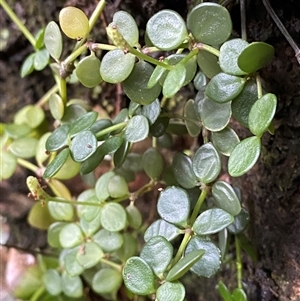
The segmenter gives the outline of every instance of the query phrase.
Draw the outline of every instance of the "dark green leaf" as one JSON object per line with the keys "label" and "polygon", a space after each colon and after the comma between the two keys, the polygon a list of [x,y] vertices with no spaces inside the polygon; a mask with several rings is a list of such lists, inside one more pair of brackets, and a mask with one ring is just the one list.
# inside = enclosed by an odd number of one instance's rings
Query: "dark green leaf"
{"label": "dark green leaf", "polygon": [[233,291],[232,295],[233,301],[247,301],[247,298],[246,294],[243,289],[239,288],[237,288]]}
{"label": "dark green leaf", "polygon": [[113,125],[112,121],[109,119],[100,119],[96,121],[95,122],[89,129],[92,132],[96,135],[98,140],[105,140],[109,137],[109,133],[102,136],[98,136],[97,133],[107,128],[108,128]]}
{"label": "dark green leaf", "polygon": [[203,256],[199,261],[195,263],[191,269],[193,272],[199,276],[206,277],[208,278],[215,274],[218,269],[220,265],[220,251],[208,238],[196,236],[194,235],[188,243],[186,250],[186,255],[195,250],[199,250],[200,249],[205,250],[205,254]]}
{"label": "dark green leaf", "polygon": [[98,116],[98,113],[94,111],[87,113],[79,117],[76,121],[72,122],[69,129],[69,133],[68,133],[70,137],[74,137],[77,134],[81,132],[90,128],[95,122]]}
{"label": "dark green leaf", "polygon": [[228,163],[228,171],[231,176],[236,177],[241,176],[252,168],[255,164],[260,154],[261,142],[259,137],[253,136],[255,137],[250,137],[243,140],[234,148],[230,156]]}
{"label": "dark green leaf", "polygon": [[114,156],[113,160],[114,164],[117,168],[121,167],[125,160],[129,152],[131,144],[127,141],[124,139],[121,145],[118,149],[114,154]]}
{"label": "dark green leaf", "polygon": [[46,144],[45,146],[47,151],[51,152],[59,150],[59,149],[68,144],[69,141],[68,134],[70,126],[69,124],[63,124],[54,131],[49,137],[46,142]]}
{"label": "dark green leaf", "polygon": [[201,3],[193,8],[188,15],[187,20],[187,26],[192,33],[196,40],[206,44],[215,45],[221,44],[228,39],[231,33],[232,29],[232,24],[231,20],[230,15],[226,8],[218,4],[212,3]]}
{"label": "dark green leaf", "polygon": [[156,121],[150,126],[150,130],[151,134],[155,137],[159,137],[163,135],[166,131],[169,124],[170,119],[167,117],[158,117]]}
{"label": "dark green leaf", "polygon": [[130,257],[127,261],[123,269],[123,278],[125,286],[129,289],[132,293],[140,295],[149,295],[155,291],[154,284],[154,274],[149,266],[144,260],[139,257]]}
{"label": "dark green leaf", "polygon": [[180,46],[188,36],[187,29],[184,21],[180,15],[174,11],[165,9],[160,11],[151,17],[148,22],[146,26],[147,35],[153,44],[157,47],[163,50],[171,50],[176,48]]}
{"label": "dark green leaf", "polygon": [[148,176],[152,179],[157,179],[161,174],[163,170],[164,164],[163,159],[157,148],[152,147],[147,149],[143,155],[142,160],[142,165],[144,170]]}
{"label": "dark green leaf", "polygon": [[208,78],[212,78],[219,73],[222,72],[222,71],[219,64],[218,59],[215,55],[209,52],[202,50],[198,53],[197,58],[197,62],[201,70]]}
{"label": "dark green leaf", "polygon": [[142,107],[142,115],[146,117],[151,125],[156,121],[161,111],[160,103],[158,99],[157,99],[149,105],[146,105]]}
{"label": "dark green leaf", "polygon": [[197,249],[199,250],[195,250],[188,253],[172,267],[168,274],[167,273],[166,280],[169,281],[174,281],[179,279],[191,269],[195,263],[199,261],[203,256],[205,254],[205,250],[201,249]]}
{"label": "dark green leaf", "polygon": [[178,187],[167,187],[160,195],[158,200],[157,209],[159,214],[162,218],[168,222],[178,225],[182,225],[186,224],[190,211],[190,202],[189,197],[186,191]]}
{"label": "dark green leaf", "polygon": [[263,42],[253,42],[246,47],[239,56],[238,59],[238,65],[240,69],[247,73],[251,73],[254,72],[268,64],[272,59],[274,54],[274,48],[270,45]]}
{"label": "dark green leaf", "polygon": [[186,127],[191,137],[197,137],[201,131],[200,120],[196,111],[195,110],[194,105],[194,101],[195,100],[192,99],[188,100],[184,108],[184,115],[186,119],[185,120]]}
{"label": "dark green leaf", "polygon": [[213,184],[212,189],[212,193],[214,198],[214,202],[215,202],[217,206],[225,210],[231,214],[235,216],[236,215],[240,212],[241,208],[239,199],[234,190],[232,186],[226,182],[222,181],[218,181]]}
{"label": "dark green leaf", "polygon": [[195,154],[193,160],[193,169],[196,176],[201,182],[207,184],[213,182],[218,176],[221,170],[221,162],[219,154],[211,143],[206,143],[199,148]]}
{"label": "dark green leaf", "polygon": [[235,221],[226,228],[230,231],[230,232],[234,234],[238,234],[242,232],[246,229],[249,222],[249,216],[248,211],[244,208],[243,207],[239,214],[235,216],[234,220]]}
{"label": "dark green leaf", "polygon": [[65,112],[63,118],[60,120],[64,123],[71,123],[78,119],[81,116],[86,113],[86,109],[81,105],[74,103],[76,104],[72,104],[68,105],[65,109]]}
{"label": "dark green leaf", "polygon": [[186,155],[182,153],[176,153],[174,157],[173,156],[172,168],[176,179],[181,186],[188,189],[188,188],[192,188],[196,186],[197,182],[197,181],[192,165],[192,160]]}
{"label": "dark green leaf", "polygon": [[244,78],[239,77],[231,75],[224,73],[220,73],[216,75],[215,75],[208,84],[206,88],[206,92],[205,92],[207,96],[216,102],[220,103],[224,103],[233,100],[242,90],[246,81]]}
{"label": "dark green leaf", "polygon": [[193,229],[196,234],[201,235],[199,236],[204,235],[213,234],[218,232],[225,228],[232,223],[234,219],[232,215],[225,211],[221,209],[217,208],[214,208],[206,210],[199,215],[193,225]]}
{"label": "dark green leaf", "polygon": [[149,131],[149,123],[146,117],[145,117],[141,115],[137,115],[137,116],[132,117],[129,121],[126,127],[125,133],[125,137],[127,141],[132,142],[136,142],[144,140],[148,135]]}
{"label": "dark green leaf", "polygon": [[198,72],[194,78],[193,82],[194,84],[195,89],[200,90],[202,90],[207,84],[207,79],[205,75],[202,71],[198,71]]}
{"label": "dark green leaf", "polygon": [[82,162],[92,155],[96,150],[97,146],[97,140],[94,134],[90,131],[83,131],[76,135],[72,141],[70,149],[73,157],[74,161],[78,162]]}
{"label": "dark green leaf", "polygon": [[46,179],[53,177],[62,167],[68,158],[70,154],[70,152],[69,148],[67,148],[63,150],[47,165],[45,172],[44,170],[43,178]]}

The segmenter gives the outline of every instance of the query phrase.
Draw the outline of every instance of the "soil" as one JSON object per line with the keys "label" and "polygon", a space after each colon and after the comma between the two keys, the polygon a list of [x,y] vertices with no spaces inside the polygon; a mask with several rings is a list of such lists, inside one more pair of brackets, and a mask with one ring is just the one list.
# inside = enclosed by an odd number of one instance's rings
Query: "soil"
{"label": "soil", "polygon": [[[260,0],[248,0],[247,5],[247,25],[248,41],[263,41],[274,46],[275,56],[271,63],[262,70],[261,74],[266,90],[278,96],[278,106],[274,122],[276,131],[274,135],[265,134],[263,138],[263,149],[258,165],[241,178],[230,181],[241,188],[243,200],[250,212],[251,220],[247,235],[258,254],[258,261],[254,262],[244,255],[244,266],[243,279],[250,301],[300,301],[300,144],[300,67],[295,57],[295,53],[269,16]],[[11,122],[13,114],[20,108],[27,104],[36,102],[54,83],[49,68],[21,79],[18,73],[23,60],[33,50],[29,44],[1,8],[0,29],[1,39],[0,72],[0,122]],[[17,232],[10,240],[10,244],[16,244],[26,249],[43,248],[46,242],[44,232],[32,229],[26,223],[26,215],[33,202],[27,198],[27,190],[25,183],[27,172],[20,168],[9,181],[3,181],[0,185],[1,199],[0,203],[1,215],[6,217]],[[90,14],[96,1],[75,0],[17,1],[7,1],[17,14],[26,24],[32,33],[52,20],[57,20],[58,11],[65,5],[75,5]],[[115,0],[108,3],[102,22],[110,22],[113,13],[118,9],[127,10],[135,17],[140,27],[145,28],[146,21],[157,11],[163,8],[176,9],[184,18],[193,0],[163,0],[159,1],[155,0]],[[293,38],[300,47],[300,0],[286,0],[284,1],[270,1],[274,9]],[[187,281],[188,300],[218,300],[215,289],[216,279],[208,280],[190,277]],[[117,93],[109,84],[103,91],[105,96],[88,92],[84,89],[71,89],[70,95],[88,100],[90,104],[104,107],[104,100],[113,105]],[[227,4],[233,18],[235,36],[240,36],[239,5],[233,0]],[[220,277],[235,286],[234,265],[223,269]],[[120,96],[119,107],[126,104],[126,97]],[[103,28],[97,27],[96,31],[100,36],[104,35]],[[245,138],[250,133],[241,131]],[[8,37],[4,38],[5,31],[9,33]]]}

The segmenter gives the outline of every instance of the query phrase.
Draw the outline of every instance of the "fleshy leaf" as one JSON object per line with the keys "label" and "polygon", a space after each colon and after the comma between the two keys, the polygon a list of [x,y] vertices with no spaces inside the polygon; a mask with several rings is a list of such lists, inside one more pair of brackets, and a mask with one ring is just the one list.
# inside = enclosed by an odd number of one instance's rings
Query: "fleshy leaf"
{"label": "fleshy leaf", "polygon": [[228,165],[228,171],[231,176],[236,177],[241,176],[252,168],[255,164],[260,154],[261,142],[259,137],[253,136],[255,137],[250,137],[243,140],[234,148],[229,158]]}
{"label": "fleshy leaf", "polygon": [[82,131],[89,129],[95,122],[98,116],[98,113],[94,111],[90,112],[89,112],[81,116],[75,121],[70,125],[69,132],[70,137],[72,137],[81,132]]}
{"label": "fleshy leaf", "polygon": [[216,179],[219,174],[221,170],[221,162],[219,154],[211,143],[206,143],[199,148],[195,154],[193,160],[193,169],[196,176],[201,182],[206,184],[210,183]]}
{"label": "fleshy leaf", "polygon": [[63,272],[62,275],[62,289],[64,294],[69,297],[76,298],[81,297],[83,294],[83,286],[81,278],[78,276],[72,276],[74,277],[69,276],[66,272]]}
{"label": "fleshy leaf", "polygon": [[110,253],[122,247],[123,243],[124,243],[123,236],[118,232],[112,232],[105,229],[100,229],[93,237],[94,242],[98,243],[101,248],[104,252]]}
{"label": "fleshy leaf", "polygon": [[185,289],[184,285],[180,282],[178,281],[174,281],[176,282],[166,282],[161,285],[157,290],[156,295],[157,301],[183,301],[185,297]]}
{"label": "fleshy leaf", "polygon": [[178,187],[173,186],[165,189],[160,195],[158,200],[157,209],[159,214],[162,218],[168,222],[178,225],[182,225],[186,223],[189,216],[190,210],[190,202],[189,197],[186,191]]}
{"label": "fleshy leaf", "polygon": [[80,248],[79,250],[76,257],[76,258],[79,264],[83,266],[86,269],[90,268],[96,265],[104,255],[103,251],[101,249],[97,243],[91,242],[86,242],[81,246],[82,248],[82,252]]}
{"label": "fleshy leaf", "polygon": [[49,137],[46,142],[46,150],[50,152],[56,151],[68,144],[68,133],[70,126],[69,124],[64,124],[62,125],[56,129],[54,131]]}
{"label": "fleshy leaf", "polygon": [[232,29],[232,24],[229,12],[226,8],[218,4],[212,3],[201,3],[193,8],[188,15],[187,20],[187,26],[191,31],[196,40],[206,44],[215,45],[221,44],[228,39],[231,33]]}
{"label": "fleshy leaf", "polygon": [[201,128],[200,124],[200,120],[197,113],[195,112],[194,105],[194,101],[195,100],[191,99],[189,100],[188,100],[184,108],[184,114],[185,118],[188,118],[185,121],[186,127],[191,137],[196,137],[200,134]]}
{"label": "fleshy leaf", "polygon": [[78,245],[82,242],[84,238],[81,230],[79,226],[75,223],[69,223],[65,225],[60,232],[59,237],[60,243],[63,248],[70,248],[74,247]]}
{"label": "fleshy leaf", "polygon": [[199,52],[197,56],[197,63],[199,66],[201,70],[207,77],[211,79],[212,78],[216,75],[222,72],[222,71],[218,62],[218,58],[213,54],[209,52],[203,50]]}
{"label": "fleshy leaf", "polygon": [[104,229],[114,232],[115,231],[119,231],[125,228],[127,219],[126,211],[125,210],[120,204],[111,202],[107,203],[102,207],[101,212],[101,222]]}
{"label": "fleshy leaf", "polygon": [[97,272],[94,276],[92,282],[92,287],[95,292],[101,294],[107,294],[115,292],[119,289],[122,283],[122,276],[120,272],[110,268],[103,268]]}
{"label": "fleshy leaf", "polygon": [[204,235],[213,234],[218,232],[225,228],[232,223],[234,219],[232,215],[225,211],[221,209],[217,208],[214,208],[206,210],[199,215],[193,225],[193,229],[196,234],[200,235]]}
{"label": "fleshy leaf", "polygon": [[157,47],[165,51],[174,49],[180,46],[188,36],[187,29],[184,21],[180,15],[176,12],[172,10],[165,9],[160,11],[151,17],[148,22],[146,26],[147,35],[153,44]]}
{"label": "fleshy leaf", "polygon": [[235,216],[240,213],[241,208],[239,199],[231,185],[224,181],[218,181],[213,184],[212,189],[212,194],[214,198],[214,202],[218,207],[223,209],[224,210],[225,210],[234,216]]}
{"label": "fleshy leaf", "polygon": [[39,141],[35,138],[31,137],[22,137],[15,140],[10,144],[8,149],[11,153],[17,157],[26,159],[29,158],[34,157],[36,153],[38,142]]}
{"label": "fleshy leaf", "polygon": [[185,66],[179,63],[173,69],[169,71],[164,81],[163,86],[163,95],[168,98],[170,98],[176,94],[180,89],[183,85],[185,79],[186,73],[186,71]]}
{"label": "fleshy leaf", "polygon": [[125,133],[125,137],[127,141],[132,142],[136,142],[144,140],[148,135],[149,131],[149,123],[146,117],[145,117],[141,115],[137,115],[137,116],[132,117],[129,121],[126,127]]}
{"label": "fleshy leaf", "polygon": [[58,296],[60,294],[62,290],[61,283],[61,277],[57,271],[53,269],[50,269],[46,271],[43,277],[43,282],[46,288],[50,295],[54,296]]}
{"label": "fleshy leaf", "polygon": [[161,174],[163,170],[164,164],[162,156],[158,150],[156,149],[158,148],[151,147],[146,150],[142,157],[142,165],[144,170],[148,176],[152,179],[157,179]]}
{"label": "fleshy leaf", "polygon": [[44,40],[45,46],[47,49],[52,58],[53,58],[57,61],[58,61],[61,55],[62,51],[62,36],[58,25],[53,21],[50,21],[46,27],[44,36]]}
{"label": "fleshy leaf", "polygon": [[154,275],[151,269],[148,264],[144,260],[139,257],[130,257],[127,261],[123,269],[123,278],[125,286],[129,289],[132,293],[140,295],[147,295],[152,293],[155,291],[154,284]]}

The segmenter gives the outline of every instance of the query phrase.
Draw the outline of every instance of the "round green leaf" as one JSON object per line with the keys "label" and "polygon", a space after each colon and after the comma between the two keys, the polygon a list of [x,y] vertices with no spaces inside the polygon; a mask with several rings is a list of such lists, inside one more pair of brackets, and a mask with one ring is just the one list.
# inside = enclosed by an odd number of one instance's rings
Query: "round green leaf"
{"label": "round green leaf", "polygon": [[81,278],[78,276],[72,276],[74,277],[69,276],[66,272],[63,272],[62,275],[62,289],[64,294],[69,297],[76,298],[81,297],[83,294],[83,286]]}
{"label": "round green leaf", "polygon": [[197,110],[199,112],[202,123],[204,127],[213,132],[222,130],[227,126],[230,120],[231,116],[231,102],[221,103],[216,102],[207,97],[206,97],[196,102]]}
{"label": "round green leaf", "polygon": [[140,257],[147,262],[154,272],[159,278],[167,268],[172,259],[173,255],[173,246],[169,243],[167,239],[161,236],[156,236],[148,240],[141,251]]}
{"label": "round green leaf", "polygon": [[216,149],[224,155],[229,157],[231,153],[234,148],[240,141],[238,136],[235,131],[228,126],[222,130],[218,132],[211,132],[211,136],[212,142]]}
{"label": "round green leaf", "polygon": [[46,27],[44,36],[44,40],[45,46],[52,58],[53,58],[57,61],[58,61],[61,55],[62,51],[62,36],[58,25],[53,21],[50,21]]}
{"label": "round green leaf", "polygon": [[113,19],[113,24],[117,26],[118,31],[123,37],[130,46],[136,46],[138,43],[139,34],[137,25],[134,18],[128,13],[125,11],[118,11],[114,14]]}
{"label": "round green leaf", "polygon": [[231,176],[236,177],[241,176],[252,168],[258,159],[260,152],[261,146],[261,142],[259,137],[253,136],[255,137],[250,137],[243,140],[234,148],[229,158],[228,165],[228,171]]}
{"label": "round green leaf", "polygon": [[48,65],[49,61],[49,54],[48,50],[44,48],[45,49],[38,50],[35,55],[33,61],[33,63],[34,69],[39,71],[42,70]]}
{"label": "round green leaf", "polygon": [[92,219],[88,221],[85,217],[87,216],[83,216],[80,220],[80,226],[86,236],[90,237],[92,235],[97,231],[98,231],[101,225],[101,216],[100,209],[98,213],[93,219]]}
{"label": "round green leaf", "polygon": [[144,239],[147,243],[152,237],[159,236],[165,237],[168,241],[170,241],[174,239],[181,233],[179,228],[174,225],[169,223],[162,219],[158,219],[153,223],[149,226],[144,235]]}
{"label": "round green leaf", "polygon": [[52,269],[50,269],[46,271],[43,277],[43,282],[49,294],[53,296],[57,296],[61,293],[62,289],[61,284],[61,277],[58,272],[59,271]]}
{"label": "round green leaf", "polygon": [[72,141],[70,149],[73,157],[74,161],[78,162],[82,162],[92,155],[96,150],[97,146],[97,140],[94,134],[90,131],[83,131],[76,135]]}
{"label": "round green leaf", "polygon": [[69,148],[67,148],[63,150],[47,165],[45,172],[44,170],[43,178],[46,179],[53,177],[62,167],[67,160],[70,154],[70,152]]}
{"label": "round green leaf", "polygon": [[218,290],[220,294],[220,296],[224,299],[222,300],[229,301],[233,301],[231,295],[230,291],[228,289],[225,284],[221,281],[219,281],[218,286]]}
{"label": "round green leaf", "polygon": [[222,71],[228,74],[235,75],[243,75],[247,73],[245,72],[239,68],[238,63],[238,58],[240,54],[249,44],[248,42],[242,39],[233,39],[228,41],[227,41],[221,46],[220,51],[219,61]]}
{"label": "round green leaf", "polygon": [[79,264],[83,266],[86,270],[96,265],[104,255],[103,251],[101,249],[97,243],[91,242],[86,242],[81,246],[82,248],[82,252],[80,248],[77,254],[76,258]]}
{"label": "round green leaf", "polygon": [[62,9],[59,14],[59,20],[60,26],[62,30],[69,38],[78,40],[84,38],[88,35],[90,29],[89,28],[89,22],[87,17],[83,11],[75,7],[69,6]]}
{"label": "round green leaf", "polygon": [[161,111],[160,103],[158,99],[157,99],[149,105],[146,105],[142,107],[142,115],[146,117],[151,125],[156,121]]}
{"label": "round green leaf", "polygon": [[179,279],[180,278],[190,270],[193,265],[201,259],[205,253],[205,250],[201,249],[199,249],[186,253],[184,257],[177,262],[171,269],[167,275],[166,278],[167,281],[174,281]]}
{"label": "round green leaf", "polygon": [[20,137],[28,136],[32,130],[30,126],[26,124],[18,124],[12,123],[14,124],[5,124],[4,130],[5,128],[5,132],[8,136],[9,137],[13,139],[22,138]]}
{"label": "round green leaf", "polygon": [[109,197],[109,193],[107,188],[109,181],[115,174],[113,171],[109,171],[100,176],[95,185],[95,190],[97,198],[101,201],[105,201]]}
{"label": "round green leaf", "polygon": [[127,219],[126,211],[125,210],[120,204],[110,202],[112,203],[106,203],[101,210],[101,222],[104,229],[114,232],[119,231],[125,228]]}
{"label": "round green leaf", "polygon": [[50,111],[53,117],[54,118],[59,120],[63,117],[65,109],[65,107],[64,103],[62,99],[57,93],[52,93],[49,100],[49,105]]}
{"label": "round green leaf", "polygon": [[140,211],[135,205],[131,204],[126,207],[126,209],[128,222],[131,228],[132,227],[134,229],[139,229],[141,226],[143,221],[142,220],[142,215]]}
{"label": "round green leaf", "polygon": [[113,175],[109,180],[107,186],[107,190],[109,194],[112,198],[119,198],[130,195],[129,194],[129,190],[128,185],[126,181],[123,176],[117,175]]}
{"label": "round green leaf", "polygon": [[216,273],[220,266],[220,250],[207,238],[197,236],[193,236],[188,243],[186,250],[186,255],[193,251],[201,249],[205,251],[205,253],[200,260],[193,265],[191,269],[194,273],[200,276],[209,278]]}
{"label": "round green leaf", "polygon": [[162,148],[166,148],[170,149],[172,147],[173,143],[173,138],[171,134],[169,133],[164,133],[164,134],[157,138],[157,145]]}
{"label": "round green leaf", "polygon": [[129,121],[126,127],[125,133],[125,137],[127,141],[132,142],[136,142],[144,140],[148,136],[149,132],[149,123],[146,117],[145,117],[141,115],[137,115],[137,116],[132,117]]}
{"label": "round green leaf", "polygon": [[153,147],[149,147],[145,152],[142,157],[142,165],[144,170],[148,176],[152,179],[157,179],[161,174],[163,170],[164,164],[162,156],[159,151],[155,148]]}
{"label": "round green leaf", "polygon": [[162,218],[168,222],[178,225],[186,224],[190,211],[190,202],[189,197],[186,191],[178,187],[171,186],[165,189],[160,195],[158,200],[157,209],[159,214]]}
{"label": "round green leaf", "polygon": [[98,116],[98,113],[94,111],[90,112],[89,112],[81,116],[75,121],[71,123],[69,130],[69,136],[72,137],[81,132],[82,131],[89,129],[95,122]]}
{"label": "round green leaf", "polygon": [[242,70],[247,73],[251,73],[254,72],[268,64],[272,59],[274,54],[274,48],[270,45],[263,42],[254,42],[250,44],[240,53],[240,54],[238,58],[238,67]]}
{"label": "round green leaf", "polygon": [[214,208],[206,210],[199,215],[193,225],[193,229],[196,234],[200,235],[204,235],[213,234],[218,232],[225,228],[232,223],[234,219],[232,215],[225,211],[221,209],[217,208]]}
{"label": "round green leaf", "polygon": [[241,210],[240,202],[238,197],[235,191],[231,185],[224,181],[218,181],[213,184],[212,189],[212,194],[214,198],[214,203],[220,208],[228,212],[234,216],[236,216]]}
{"label": "round green leaf", "polygon": [[277,97],[273,94],[268,93],[263,96],[255,102],[250,111],[249,116],[249,121],[248,119],[249,127],[250,131],[255,135],[259,137],[261,137],[265,131],[267,131],[275,114],[277,102]]}
{"label": "round green leaf", "polygon": [[234,234],[238,234],[242,232],[246,229],[249,222],[249,215],[248,211],[244,208],[243,207],[239,214],[235,216],[234,221],[234,222],[227,227],[227,228],[230,232]]}
{"label": "round green leaf", "polygon": [[96,233],[93,237],[94,242],[96,242],[101,248],[104,252],[109,253],[110,253],[122,247],[123,243],[124,243],[123,236],[118,232],[112,232],[105,229],[102,229]]}
{"label": "round green leaf", "polygon": [[149,266],[144,260],[139,257],[130,257],[127,261],[123,269],[123,278],[125,286],[129,289],[132,293],[140,295],[147,295],[152,293],[155,291],[154,284],[154,274]]}
{"label": "round green leaf", "polygon": [[118,291],[122,283],[122,275],[118,271],[108,268],[104,268],[100,270],[94,275],[92,282],[92,287],[95,292],[101,294],[107,294]]}
{"label": "round green leaf", "polygon": [[33,227],[44,230],[47,230],[49,227],[54,221],[50,214],[47,206],[42,206],[40,202],[38,202],[34,204],[30,210],[28,217],[28,223]]}
{"label": "round green leaf", "polygon": [[51,215],[54,219],[61,221],[72,221],[74,216],[74,209],[72,205],[73,204],[61,203],[53,201],[49,201],[48,203],[47,201],[48,208]]}
{"label": "round green leaf", "polygon": [[187,119],[185,121],[186,127],[191,137],[197,137],[200,133],[201,129],[200,125],[200,121],[196,112],[194,108],[194,101],[195,100],[191,99],[189,100],[188,100],[184,108],[184,115]]}
{"label": "round green leaf", "polygon": [[34,36],[36,41],[35,46],[36,49],[41,49],[44,45],[44,38],[45,30],[46,29],[42,28],[34,35],[36,36]]}
{"label": "round green leaf", "polygon": [[150,126],[150,131],[153,137],[159,137],[163,135],[166,131],[168,127],[170,119],[167,117],[158,117],[156,121]]}
{"label": "round green leaf", "polygon": [[26,123],[32,128],[36,128],[43,122],[45,118],[45,114],[43,109],[41,107],[37,106],[29,106],[29,107],[25,114],[27,121]]}
{"label": "round green leaf", "polygon": [[22,158],[26,158],[24,159],[30,158],[35,156],[38,143],[38,140],[34,138],[30,137],[21,137],[12,142],[9,146],[9,151],[14,155],[17,157]]}
{"label": "round green leaf", "polygon": [[96,195],[94,189],[90,189],[83,191],[77,198],[78,201],[83,202],[88,202],[95,203],[95,206],[87,205],[78,205],[77,208],[78,217],[83,218],[88,222],[89,222],[96,218],[100,211],[100,205],[102,200],[99,200]]}
{"label": "round green leaf", "polygon": [[172,167],[174,174],[175,177],[178,183],[183,187],[189,189],[187,188],[192,188],[196,186],[197,182],[197,180],[194,172],[192,166],[192,160],[186,155],[182,153],[176,153],[174,157],[173,158]]}
{"label": "round green leaf", "polygon": [[47,241],[50,246],[54,248],[61,248],[61,246],[59,240],[59,234],[61,230],[66,224],[65,222],[56,222],[51,224],[47,232]]}
{"label": "round green leaf", "polygon": [[69,124],[64,124],[62,125],[56,129],[54,131],[49,137],[46,142],[46,150],[50,152],[56,151],[68,144],[68,133],[70,126]]}
{"label": "round green leaf", "polygon": [[35,53],[31,53],[30,55],[26,57],[22,64],[20,73],[21,77],[22,78],[23,78],[33,72],[34,68],[34,61]]}
{"label": "round green leaf", "polygon": [[67,251],[67,254],[63,257],[63,261],[64,267],[69,276],[74,277],[72,276],[77,276],[83,273],[84,271],[84,267],[78,263],[78,262],[76,259],[78,252],[80,252],[80,246],[79,246]]}
{"label": "round green leaf", "polygon": [[242,90],[246,81],[244,78],[239,77],[231,75],[224,73],[219,73],[213,77],[206,87],[206,91],[205,92],[208,97],[214,101],[220,103],[224,103],[233,100]]}
{"label": "round green leaf", "polygon": [[161,86],[158,84],[154,85],[152,88],[148,89],[148,83],[154,69],[150,64],[144,61],[140,61],[136,63],[129,77],[123,82],[123,86],[125,94],[127,95],[130,100],[142,105],[148,105],[152,103],[159,95],[161,91]]}
{"label": "round green leaf", "polygon": [[221,162],[219,154],[211,143],[206,143],[199,148],[195,154],[193,160],[193,169],[196,176],[201,182],[207,184],[213,182],[218,176],[221,170]]}
{"label": "round green leaf", "polygon": [[149,80],[147,87],[150,88],[151,88],[160,82],[166,75],[168,70],[165,68],[161,66],[157,65],[154,70]]}
{"label": "round green leaf", "polygon": [[186,75],[186,70],[184,65],[179,63],[173,69],[169,71],[164,81],[163,86],[163,94],[166,98],[170,98],[174,96],[180,89],[183,85]]}
{"label": "round green leaf", "polygon": [[11,177],[13,174],[17,166],[17,158],[9,152],[1,151],[0,154],[0,162],[1,166],[0,171],[0,181],[3,179],[7,179]]}
{"label": "round green leaf", "polygon": [[86,113],[86,110],[82,105],[78,104],[74,103],[76,104],[70,104],[65,108],[65,112],[62,119],[60,120],[64,123],[72,123],[82,115]]}
{"label": "round green leaf", "polygon": [[96,57],[94,53],[91,54],[91,55],[84,58],[80,61],[76,67],[76,75],[81,84],[89,88],[93,88],[97,86],[102,82],[102,78],[100,74],[100,60]]}
{"label": "round green leaf", "polygon": [[209,52],[202,50],[198,52],[197,59],[197,63],[199,66],[201,70],[208,78],[212,78],[219,73],[222,72],[222,71],[219,64],[218,59],[215,55]]}
{"label": "round green leaf", "polygon": [[228,39],[231,33],[232,29],[232,24],[231,20],[230,15],[226,8],[218,4],[212,3],[201,3],[193,8],[188,15],[187,20],[187,27],[192,33],[195,39],[203,43],[214,45],[221,44]]}
{"label": "round green leaf", "polygon": [[171,10],[161,10],[150,18],[146,26],[147,35],[153,44],[157,47],[165,51],[174,49],[180,46],[188,36],[187,29],[184,21],[180,15],[176,12]]}
{"label": "round green leaf", "polygon": [[196,75],[193,81],[195,89],[199,90],[198,91],[203,89],[207,84],[207,79],[205,75],[202,71],[199,71]]}
{"label": "round green leaf", "polygon": [[181,282],[177,281],[175,282],[166,282],[164,283],[157,289],[156,296],[157,301],[183,301],[185,297],[185,289],[184,285]]}
{"label": "round green leaf", "polygon": [[67,159],[59,170],[54,176],[57,179],[62,180],[66,180],[70,179],[74,177],[79,173],[80,167],[80,163],[76,162],[72,159],[72,158],[70,154]]}
{"label": "round green leaf", "polygon": [[74,223],[69,223],[62,228],[59,235],[59,239],[60,243],[63,248],[71,248],[76,246],[80,244],[84,239],[81,229],[78,224]]}
{"label": "round green leaf", "polygon": [[234,289],[234,290],[232,294],[233,301],[248,301],[247,296],[243,289],[239,288],[238,288]]}
{"label": "round green leaf", "polygon": [[108,82],[113,84],[123,82],[131,73],[134,67],[135,60],[135,56],[130,53],[124,53],[124,51],[119,49],[115,49],[110,51],[105,54],[102,60],[100,69],[100,73],[104,81]]}
{"label": "round green leaf", "polygon": [[245,85],[241,93],[233,100],[231,104],[232,108],[232,114],[235,119],[240,122],[243,126],[248,127],[248,117],[251,109],[253,105],[256,101],[258,97],[257,94],[257,86],[255,81],[253,80],[248,80]]}

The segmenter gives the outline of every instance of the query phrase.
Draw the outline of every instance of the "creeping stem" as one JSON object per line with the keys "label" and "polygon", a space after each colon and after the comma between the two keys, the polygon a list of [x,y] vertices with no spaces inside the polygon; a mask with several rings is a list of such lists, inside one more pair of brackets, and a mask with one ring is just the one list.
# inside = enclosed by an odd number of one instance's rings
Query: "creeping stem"
{"label": "creeping stem", "polygon": [[238,288],[241,289],[242,289],[242,267],[241,252],[241,248],[239,239],[236,235],[235,237],[235,242],[236,254],[236,258],[237,276],[237,280]]}

